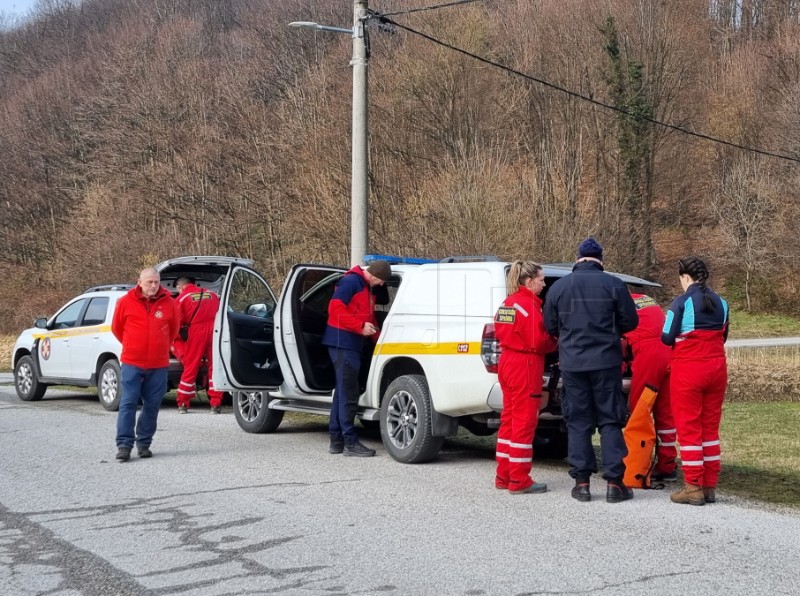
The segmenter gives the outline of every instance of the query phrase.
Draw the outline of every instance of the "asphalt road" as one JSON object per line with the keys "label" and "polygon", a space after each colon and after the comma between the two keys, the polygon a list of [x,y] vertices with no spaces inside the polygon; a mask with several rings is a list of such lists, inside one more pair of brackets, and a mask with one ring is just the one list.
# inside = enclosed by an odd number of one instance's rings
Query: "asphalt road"
{"label": "asphalt road", "polygon": [[733,594],[800,594],[800,516],[741,502],[722,494],[717,504],[700,507],[671,505],[665,491],[637,491],[634,501],[613,505],[604,501],[604,482],[594,482],[594,502],[583,504],[569,498],[570,481],[563,463],[537,464],[537,480],[549,483],[550,493],[515,496],[494,489],[492,450],[460,441],[450,442],[436,463],[406,466],[392,461],[373,434],[364,441],[378,449],[378,457],[363,459],[328,455],[325,419],[289,420],[273,435],[249,435],[240,431],[229,408],[217,417],[203,407],[188,415],[179,415],[171,403],[162,410],[152,459],[115,463],[115,414],[105,412],[92,396],[52,390],[41,403],[19,402],[11,386],[0,386],[0,594],[95,595],[350,594],[445,595],[572,594]]}

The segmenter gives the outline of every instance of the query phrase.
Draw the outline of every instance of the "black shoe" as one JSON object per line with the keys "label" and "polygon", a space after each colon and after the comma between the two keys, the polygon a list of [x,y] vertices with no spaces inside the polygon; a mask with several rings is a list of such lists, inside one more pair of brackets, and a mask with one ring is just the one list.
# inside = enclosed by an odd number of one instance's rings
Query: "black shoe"
{"label": "black shoe", "polygon": [[119,447],[117,452],[116,459],[121,462],[125,462],[129,460],[131,452],[131,448],[125,447]]}
{"label": "black shoe", "polygon": [[372,449],[365,446],[359,442],[358,443],[344,445],[343,452],[344,456],[367,457],[371,457],[375,455],[376,451]]}
{"label": "black shoe", "polygon": [[344,445],[343,441],[339,440],[331,440],[330,445],[328,451],[331,454],[342,454],[344,450]]}
{"label": "black shoe", "polygon": [[613,481],[609,481],[607,487],[607,495],[606,500],[610,503],[616,503],[625,501],[633,498],[633,490],[623,484],[622,480],[617,480]]}
{"label": "black shoe", "polygon": [[676,482],[678,478],[677,470],[672,470],[674,471],[668,473],[664,472],[656,472],[651,475],[651,481],[662,482]]}
{"label": "black shoe", "polygon": [[587,502],[591,501],[590,485],[588,480],[577,480],[576,483],[571,492],[571,496],[575,499],[581,502]]}
{"label": "black shoe", "polygon": [[149,458],[153,456],[153,454],[151,450],[147,447],[140,447],[138,450],[138,454],[139,458]]}

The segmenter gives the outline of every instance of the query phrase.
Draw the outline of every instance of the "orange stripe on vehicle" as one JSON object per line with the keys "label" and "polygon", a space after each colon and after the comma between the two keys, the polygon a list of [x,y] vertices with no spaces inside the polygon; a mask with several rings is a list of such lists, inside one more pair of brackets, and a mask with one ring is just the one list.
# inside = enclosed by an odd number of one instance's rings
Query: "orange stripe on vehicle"
{"label": "orange stripe on vehicle", "polygon": [[480,354],[481,342],[450,342],[426,344],[413,342],[387,342],[376,346],[375,354],[388,355],[458,355],[463,354],[472,355],[476,355]]}
{"label": "orange stripe on vehicle", "polygon": [[35,339],[41,339],[47,337],[54,338],[75,337],[85,335],[89,335],[111,331],[111,325],[93,325],[95,326],[90,326],[59,330],[38,332],[31,335]]}

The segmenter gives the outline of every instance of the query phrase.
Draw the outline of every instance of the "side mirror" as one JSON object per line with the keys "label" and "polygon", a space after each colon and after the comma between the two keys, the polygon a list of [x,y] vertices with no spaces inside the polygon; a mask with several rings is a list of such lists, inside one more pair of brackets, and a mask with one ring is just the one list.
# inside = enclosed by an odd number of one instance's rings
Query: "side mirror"
{"label": "side mirror", "polygon": [[262,318],[267,318],[271,314],[270,309],[266,304],[253,304],[248,306],[246,310],[246,314],[250,316],[254,316]]}
{"label": "side mirror", "polygon": [[41,318],[38,318],[34,321],[34,325],[36,328],[45,329],[47,328],[47,319],[43,317],[39,317]]}

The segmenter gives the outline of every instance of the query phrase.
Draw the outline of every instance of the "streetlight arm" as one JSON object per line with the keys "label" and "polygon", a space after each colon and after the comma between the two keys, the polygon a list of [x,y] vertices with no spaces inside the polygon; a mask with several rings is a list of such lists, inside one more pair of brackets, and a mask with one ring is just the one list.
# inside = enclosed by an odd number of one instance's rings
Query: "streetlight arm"
{"label": "streetlight arm", "polygon": [[304,28],[316,30],[327,31],[342,33],[346,33],[352,35],[354,34],[354,29],[349,29],[337,27],[322,25],[315,22],[301,21],[296,22],[292,22],[288,24],[289,27],[298,28]]}

